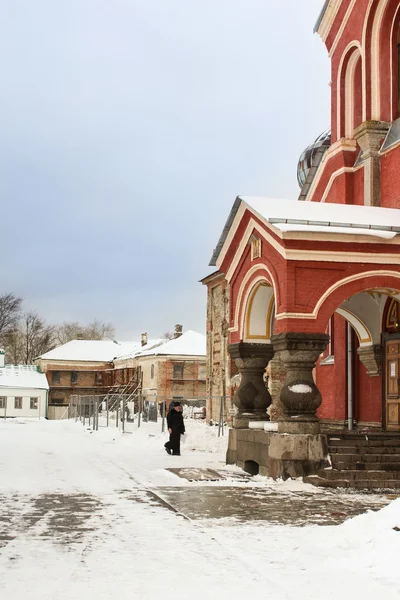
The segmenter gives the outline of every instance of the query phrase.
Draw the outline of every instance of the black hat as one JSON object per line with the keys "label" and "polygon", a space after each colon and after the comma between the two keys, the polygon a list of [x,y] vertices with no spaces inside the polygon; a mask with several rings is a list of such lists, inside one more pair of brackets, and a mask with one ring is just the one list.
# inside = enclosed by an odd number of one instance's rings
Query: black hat
{"label": "black hat", "polygon": [[181,406],[181,402],[177,401],[174,401],[172,404],[174,407]]}

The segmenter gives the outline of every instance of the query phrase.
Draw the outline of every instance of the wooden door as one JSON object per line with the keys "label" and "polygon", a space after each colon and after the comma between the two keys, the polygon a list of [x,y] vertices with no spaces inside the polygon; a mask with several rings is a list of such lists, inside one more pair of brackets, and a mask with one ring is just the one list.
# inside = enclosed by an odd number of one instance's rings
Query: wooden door
{"label": "wooden door", "polygon": [[389,431],[400,431],[400,346],[400,339],[390,339],[386,341],[386,387],[386,429]]}

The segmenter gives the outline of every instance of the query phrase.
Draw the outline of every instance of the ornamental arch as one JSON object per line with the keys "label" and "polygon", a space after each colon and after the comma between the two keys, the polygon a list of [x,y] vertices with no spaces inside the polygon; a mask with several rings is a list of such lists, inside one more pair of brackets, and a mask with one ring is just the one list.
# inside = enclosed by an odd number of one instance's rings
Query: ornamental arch
{"label": "ornamental arch", "polygon": [[370,119],[386,121],[391,121],[399,117],[399,69],[398,36],[400,17],[400,4],[398,0],[370,0],[364,25],[363,38],[365,42],[368,57],[369,67],[366,71],[367,85],[367,109],[365,113],[365,119]]}

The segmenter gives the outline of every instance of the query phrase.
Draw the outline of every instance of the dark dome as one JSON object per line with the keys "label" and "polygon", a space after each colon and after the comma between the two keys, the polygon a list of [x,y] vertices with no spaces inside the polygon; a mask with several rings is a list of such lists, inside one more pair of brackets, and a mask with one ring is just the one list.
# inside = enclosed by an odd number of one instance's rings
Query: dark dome
{"label": "dark dome", "polygon": [[320,154],[320,160],[323,154],[331,144],[331,130],[329,129],[321,134],[317,139],[304,150],[299,159],[297,170],[297,177],[300,188],[302,188],[306,181],[309,172],[314,163],[317,154]]}

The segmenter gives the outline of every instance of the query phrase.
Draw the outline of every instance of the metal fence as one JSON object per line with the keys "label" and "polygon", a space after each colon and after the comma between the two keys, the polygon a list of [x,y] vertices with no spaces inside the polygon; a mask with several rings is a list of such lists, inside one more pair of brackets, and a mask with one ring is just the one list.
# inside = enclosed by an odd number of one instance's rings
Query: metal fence
{"label": "metal fence", "polygon": [[218,426],[218,436],[224,435],[226,427],[231,417],[225,407],[230,404],[231,398],[220,397],[216,398],[205,397],[191,398],[160,396],[150,396],[145,397],[139,392],[133,397],[129,395],[93,395],[85,396],[71,395],[68,410],[68,418],[73,419],[91,427],[95,432],[104,427],[112,427],[121,428],[123,433],[133,433],[134,429],[140,428],[143,423],[150,422],[160,423],[161,432],[165,431],[167,427],[166,418],[171,402],[178,401],[183,405],[183,415],[185,419],[192,419],[205,420],[207,416],[207,404],[211,401],[219,403],[219,421],[214,420],[209,424]]}

